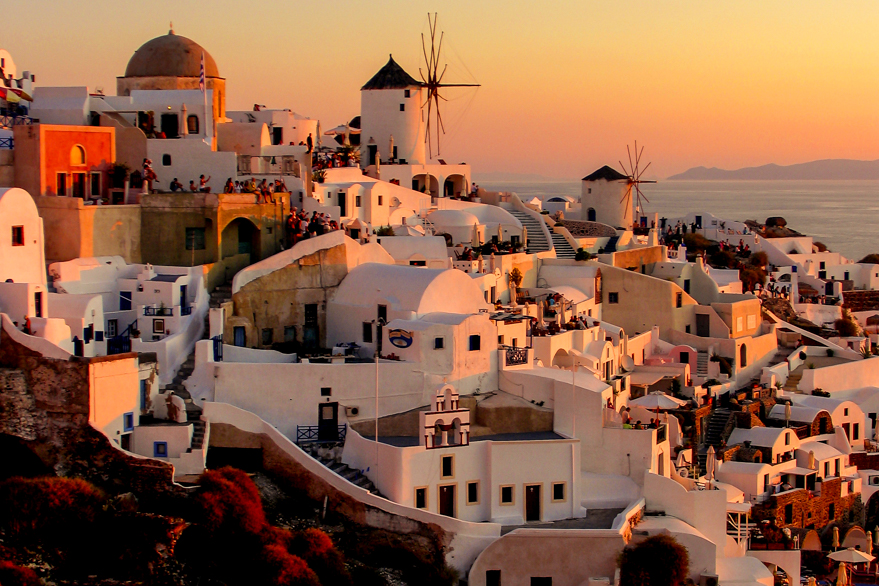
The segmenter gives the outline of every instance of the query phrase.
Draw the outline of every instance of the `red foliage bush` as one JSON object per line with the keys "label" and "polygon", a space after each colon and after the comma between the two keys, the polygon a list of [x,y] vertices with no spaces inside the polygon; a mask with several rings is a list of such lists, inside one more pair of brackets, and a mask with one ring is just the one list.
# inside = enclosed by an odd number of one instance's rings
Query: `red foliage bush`
{"label": "red foliage bush", "polygon": [[48,477],[28,479],[16,477],[0,483],[0,526],[5,527],[11,536],[45,535],[62,534],[81,529],[83,525],[94,523],[102,511],[104,500],[104,494],[93,485],[80,479]]}
{"label": "red foliage bush", "polygon": [[336,549],[330,537],[322,530],[315,528],[310,528],[294,535],[288,547],[293,554],[303,558],[319,577],[322,583],[329,584],[348,584],[351,580],[344,563],[343,557]]}
{"label": "red foliage bush", "polygon": [[198,502],[203,524],[211,533],[228,535],[243,534],[257,536],[265,529],[267,524],[258,491],[251,479],[243,471],[227,467],[214,471],[206,471],[201,478],[201,491],[198,498]]}
{"label": "red foliage bush", "polygon": [[263,548],[261,566],[265,576],[266,583],[272,586],[319,586],[320,582],[317,576],[308,566],[304,560],[291,554],[280,545],[268,545]]}
{"label": "red foliage bush", "polygon": [[40,586],[42,582],[34,571],[28,568],[24,568],[7,561],[0,561],[0,583],[3,586]]}

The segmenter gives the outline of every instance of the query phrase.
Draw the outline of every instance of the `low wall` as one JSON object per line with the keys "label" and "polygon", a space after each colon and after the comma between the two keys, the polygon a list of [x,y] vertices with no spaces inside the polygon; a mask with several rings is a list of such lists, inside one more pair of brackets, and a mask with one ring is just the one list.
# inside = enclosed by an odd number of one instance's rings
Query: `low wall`
{"label": "low wall", "polygon": [[261,447],[263,468],[307,494],[310,499],[320,502],[326,497],[329,510],[359,524],[408,536],[433,551],[444,551],[446,562],[462,572],[466,572],[481,551],[500,536],[500,525],[488,523],[471,523],[403,506],[374,495],[342,478],[308,455],[269,424],[251,413],[223,403],[205,403],[204,416],[212,425],[211,445],[219,447]]}
{"label": "low wall", "polygon": [[860,388],[868,386],[874,386],[879,376],[879,359],[871,358],[826,367],[804,370],[798,389],[804,391],[811,391],[819,388],[827,392],[831,392]]}

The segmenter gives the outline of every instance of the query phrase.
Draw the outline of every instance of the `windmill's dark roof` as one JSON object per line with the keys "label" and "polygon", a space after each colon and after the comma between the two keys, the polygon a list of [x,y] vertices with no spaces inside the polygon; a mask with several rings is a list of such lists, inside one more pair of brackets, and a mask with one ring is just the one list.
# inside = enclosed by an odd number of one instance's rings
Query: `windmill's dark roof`
{"label": "windmill's dark roof", "polygon": [[583,178],[584,181],[596,181],[602,179],[606,181],[627,180],[629,177],[606,165],[591,174]]}
{"label": "windmill's dark roof", "polygon": [[394,61],[392,56],[390,56],[388,63],[379,70],[360,90],[401,89],[414,86],[424,85],[413,78],[406,72]]}

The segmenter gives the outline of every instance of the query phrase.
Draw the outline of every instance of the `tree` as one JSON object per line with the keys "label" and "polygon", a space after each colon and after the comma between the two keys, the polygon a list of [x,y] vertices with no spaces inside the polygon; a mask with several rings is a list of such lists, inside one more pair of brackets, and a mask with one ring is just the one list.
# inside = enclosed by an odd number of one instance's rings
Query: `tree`
{"label": "tree", "polygon": [[840,337],[854,337],[859,335],[860,329],[857,323],[851,315],[849,311],[845,309],[842,314],[842,317],[834,322],[834,329],[836,330]]}
{"label": "tree", "polygon": [[618,557],[618,564],[620,568],[620,586],[682,586],[687,579],[689,570],[689,558],[687,549],[671,536],[666,534],[661,534],[650,537],[634,546],[625,547]]}

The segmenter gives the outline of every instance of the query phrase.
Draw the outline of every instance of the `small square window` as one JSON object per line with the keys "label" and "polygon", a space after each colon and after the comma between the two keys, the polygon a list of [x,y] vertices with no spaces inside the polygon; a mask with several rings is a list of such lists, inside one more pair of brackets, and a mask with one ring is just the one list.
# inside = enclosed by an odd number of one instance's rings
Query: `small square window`
{"label": "small square window", "polygon": [[321,390],[321,396],[324,397],[331,397],[332,395],[332,388],[330,387],[322,387]]}
{"label": "small square window", "polygon": [[377,314],[377,318],[382,321],[387,323],[387,305],[378,305]]}
{"label": "small square window", "polygon": [[411,96],[411,90],[407,89],[405,90],[404,91],[404,97],[406,98],[410,98]]}
{"label": "small square window", "polygon": [[133,412],[123,414],[123,431],[128,432],[133,431],[134,427],[134,421]]}
{"label": "small square window", "polygon": [[848,408],[844,408],[844,416],[848,416],[849,414],[849,410]]}
{"label": "small square window", "polygon": [[435,338],[435,349],[443,349],[444,347],[444,338],[440,337],[436,337],[438,338]]}
{"label": "small square window", "polygon": [[355,196],[355,207],[361,207],[361,196]]}
{"label": "small square window", "polygon": [[441,463],[441,478],[450,478],[454,477],[454,455],[448,455],[446,456],[442,456]]}
{"label": "small square window", "polygon": [[90,175],[90,192],[91,196],[101,196],[101,172],[92,172]]}
{"label": "small square window", "polygon": [[481,348],[481,339],[480,335],[471,335],[469,338],[469,347],[470,351],[479,351]]}
{"label": "small square window", "polygon": [[689,334],[690,332],[691,334],[691,327],[690,325],[686,325],[685,328],[685,332]]}
{"label": "small square window", "polygon": [[170,154],[163,154],[162,159],[162,165],[165,166],[171,166],[172,164],[172,159]]}
{"label": "small square window", "polygon": [[405,105],[406,104],[402,103],[400,105],[400,110],[401,112],[405,111]]}
{"label": "small square window", "polygon": [[552,577],[530,577],[530,586],[552,586]]}
{"label": "small square window", "polygon": [[24,246],[24,226],[12,226],[12,246]]}
{"label": "small square window", "polygon": [[681,292],[677,292],[676,295],[676,299],[675,304],[676,308],[681,308],[683,304],[683,293]]}
{"label": "small square window", "polygon": [[363,322],[362,327],[362,341],[365,343],[373,343],[373,324],[370,322]]}
{"label": "small square window", "polygon": [[266,346],[273,344],[273,328],[263,328],[261,334],[262,332],[262,345]]}
{"label": "small square window", "polygon": [[499,335],[498,338],[498,343],[499,345],[503,345],[504,343],[504,337],[503,335]]}
{"label": "small square window", "polygon": [[514,486],[512,485],[500,486],[500,504],[508,506],[514,504]]}
{"label": "small square window", "polygon": [[620,301],[619,300],[618,292],[609,292],[608,295],[608,303],[612,304],[616,304]]}
{"label": "small square window", "polygon": [[562,482],[552,483],[552,502],[562,502],[566,500],[566,483]]}
{"label": "small square window", "polygon": [[296,342],[296,330],[295,326],[284,326],[284,342]]}
{"label": "small square window", "polygon": [[479,496],[479,481],[471,481],[466,484],[467,492],[467,502],[466,504],[470,505],[475,504],[479,504],[480,501]]}
{"label": "small square window", "polygon": [[428,505],[427,500],[427,487],[419,487],[415,489],[415,508],[420,509],[427,509]]}
{"label": "small square window", "polygon": [[168,453],[167,442],[154,442],[154,457],[168,457]]}
{"label": "small square window", "polygon": [[377,204],[378,206],[382,206],[383,204],[383,197],[382,195],[378,195],[377,198]]}

